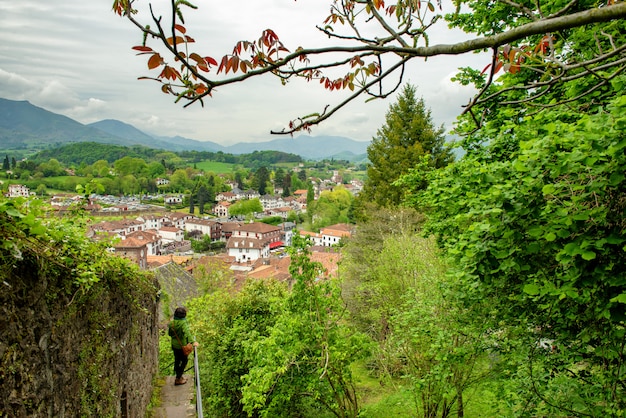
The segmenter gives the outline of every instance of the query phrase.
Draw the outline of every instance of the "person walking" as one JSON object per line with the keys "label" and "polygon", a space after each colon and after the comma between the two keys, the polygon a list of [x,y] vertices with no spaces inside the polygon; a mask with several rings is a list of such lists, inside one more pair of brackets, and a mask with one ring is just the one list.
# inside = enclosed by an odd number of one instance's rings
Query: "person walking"
{"label": "person walking", "polygon": [[168,334],[171,338],[171,345],[174,356],[175,385],[184,385],[188,380],[182,377],[188,362],[188,353],[183,352],[183,347],[190,343],[197,347],[199,344],[193,340],[186,317],[186,309],[182,307],[178,307],[175,311],[174,315],[174,319],[170,322],[169,327]]}

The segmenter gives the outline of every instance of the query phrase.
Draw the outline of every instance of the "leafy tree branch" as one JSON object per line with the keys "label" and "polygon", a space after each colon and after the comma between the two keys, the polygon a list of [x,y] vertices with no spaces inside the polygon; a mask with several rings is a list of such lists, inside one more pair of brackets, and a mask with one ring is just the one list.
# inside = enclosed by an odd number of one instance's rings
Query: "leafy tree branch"
{"label": "leafy tree branch", "polygon": [[[570,45],[553,41],[555,34],[577,28],[590,28],[606,22],[617,21],[626,17],[626,3],[612,1],[599,7],[590,2],[547,5],[536,3],[533,7],[510,1],[497,1],[495,14],[501,13],[508,19],[484,18],[484,5],[471,1],[459,1],[457,13],[444,16],[450,25],[459,27],[469,34],[479,34],[475,38],[451,44],[429,44],[428,33],[443,16],[440,1],[438,11],[432,2],[398,1],[395,5],[387,6],[380,0],[355,1],[343,0],[332,4],[330,14],[318,29],[338,44],[324,47],[299,47],[292,51],[286,48],[275,32],[267,28],[257,41],[237,41],[231,54],[225,55],[219,60],[189,50],[195,40],[188,35],[184,24],[183,7],[197,8],[187,1],[172,0],[170,7],[171,20],[166,33],[163,17],[150,6],[151,23],[144,23],[137,17],[136,0],[114,0],[113,11],[126,18],[144,34],[143,45],[133,47],[142,55],[148,55],[148,68],[162,70],[157,77],[145,77],[161,84],[162,92],[176,96],[176,101],[185,100],[187,106],[211,96],[216,87],[237,83],[268,73],[279,76],[284,82],[294,76],[319,81],[323,87],[331,91],[348,89],[355,92],[336,105],[327,105],[323,110],[291,121],[287,128],[276,133],[288,134],[317,125],[330,117],[339,109],[363,94],[376,98],[386,97],[394,88],[384,92],[383,81],[393,75],[398,79],[395,85],[402,83],[405,65],[411,60],[444,55],[457,55],[490,49],[499,56],[498,63],[491,66],[493,74],[503,67],[506,71],[517,72],[522,64],[533,61],[534,71],[551,74],[553,67],[561,67],[561,73],[546,83],[550,85],[564,82],[565,73],[574,68],[585,68],[583,76],[596,76],[594,68],[614,59],[608,66],[623,70],[624,45],[619,37],[611,37],[612,51],[605,52],[600,46],[597,55],[591,58],[567,53]],[[147,45],[152,39],[156,41],[175,62],[171,63],[155,49]],[[486,100],[481,100],[482,91],[466,105],[465,113]],[[517,88],[532,90],[538,87],[536,83],[518,80]],[[470,19],[459,11],[462,3],[475,11]],[[523,43],[527,44],[512,56],[505,51]],[[365,34],[382,30],[389,35],[382,38]],[[328,74],[331,70],[346,71],[345,75],[336,78]],[[571,62],[560,63],[554,58],[564,53]],[[352,34],[337,33],[340,28],[347,28]],[[215,66],[217,70],[213,76],[208,75]],[[531,96],[529,102],[537,97]]]}

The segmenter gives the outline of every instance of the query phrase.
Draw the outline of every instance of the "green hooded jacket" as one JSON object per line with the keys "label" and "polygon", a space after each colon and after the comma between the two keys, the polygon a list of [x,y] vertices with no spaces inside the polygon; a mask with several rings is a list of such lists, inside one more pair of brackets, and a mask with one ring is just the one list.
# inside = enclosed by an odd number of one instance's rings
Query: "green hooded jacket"
{"label": "green hooded jacket", "polygon": [[181,350],[182,346],[194,341],[193,337],[190,332],[189,325],[186,318],[180,318],[174,317],[174,320],[170,322],[168,329],[168,334],[171,338],[171,344],[172,348]]}

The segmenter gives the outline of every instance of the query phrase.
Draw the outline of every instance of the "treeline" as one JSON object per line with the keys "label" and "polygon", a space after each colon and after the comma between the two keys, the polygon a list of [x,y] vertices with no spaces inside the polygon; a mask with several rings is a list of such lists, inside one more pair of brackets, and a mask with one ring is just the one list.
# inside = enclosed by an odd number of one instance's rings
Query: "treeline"
{"label": "treeline", "polygon": [[258,168],[262,166],[272,165],[282,163],[303,162],[302,158],[298,155],[276,151],[265,150],[267,151],[255,151],[251,153],[238,155],[226,153],[220,151],[216,152],[200,151],[183,151],[176,153],[182,158],[191,162],[210,161],[220,162],[234,164],[240,164],[250,168]]}
{"label": "treeline", "polygon": [[91,165],[97,161],[103,160],[112,163],[124,157],[142,158],[147,161],[162,161],[164,155],[174,155],[185,161],[193,163],[204,161],[211,161],[242,165],[252,169],[264,166],[290,162],[302,162],[302,158],[298,155],[275,151],[255,151],[249,154],[236,155],[222,152],[196,151],[188,151],[174,152],[150,148],[138,145],[128,146],[111,145],[92,142],[81,142],[62,146],[58,148],[42,151],[31,158],[35,162],[47,161],[53,158],[67,166]]}

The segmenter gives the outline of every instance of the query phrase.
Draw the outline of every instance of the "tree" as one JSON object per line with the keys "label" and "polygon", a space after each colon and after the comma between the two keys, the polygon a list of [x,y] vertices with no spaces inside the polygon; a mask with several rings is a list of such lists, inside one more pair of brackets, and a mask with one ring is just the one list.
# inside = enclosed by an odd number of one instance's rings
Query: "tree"
{"label": "tree", "polygon": [[105,160],[98,160],[91,165],[91,170],[89,170],[93,176],[98,177],[104,177],[108,176],[111,170],[109,166],[109,163]]}
{"label": "tree", "polygon": [[3,161],[3,168],[1,168],[5,171],[9,170],[10,168],[9,156],[7,155],[6,155],[4,160]]}
{"label": "tree", "polygon": [[281,167],[279,167],[279,168],[275,170],[274,175],[274,180],[273,180],[275,185],[282,185],[285,177],[285,170]]}
{"label": "tree", "polygon": [[240,171],[242,170],[238,170],[235,174],[235,182],[237,183],[237,187],[241,190],[245,189],[244,188],[243,177],[244,179],[245,174]]}
{"label": "tree", "polygon": [[378,130],[377,135],[367,149],[367,154],[370,161],[367,170],[367,179],[359,198],[368,201],[372,201],[381,206],[396,206],[401,202],[404,188],[394,183],[401,175],[405,174],[419,162],[424,156],[428,157],[428,165],[432,168],[439,168],[448,164],[453,159],[449,149],[444,148],[445,135],[443,127],[434,128],[430,110],[426,109],[423,99],[417,99],[415,95],[415,87],[406,84],[396,103],[390,106],[386,116],[386,123]]}
{"label": "tree", "polygon": [[47,192],[47,188],[45,184],[41,183],[37,186],[36,191],[37,195],[41,196],[43,197]]}
{"label": "tree", "polygon": [[188,176],[186,171],[181,169],[177,169],[170,177],[170,182],[169,187],[170,185],[171,190],[175,191],[182,192],[194,186]]}
{"label": "tree", "polygon": [[210,203],[212,199],[212,197],[210,192],[208,188],[204,185],[200,185],[200,186],[197,193],[198,201],[199,211],[200,215],[205,213],[205,204]]}
{"label": "tree", "polygon": [[[427,191],[412,196],[411,203],[429,214],[429,231],[433,231],[457,268],[456,276],[467,304],[475,307],[476,316],[500,329],[515,328],[526,330],[526,340],[550,340],[557,348],[549,355],[530,349],[526,368],[532,389],[530,401],[538,408],[545,408],[541,415],[620,416],[626,407],[623,377],[613,372],[624,367],[623,349],[626,308],[624,214],[626,210],[626,143],[623,136],[626,118],[626,96],[615,97],[601,112],[581,114],[575,109],[557,107],[527,118],[521,123],[510,121],[493,135],[490,143],[443,170],[431,173]],[[421,181],[421,174],[415,173],[417,179],[405,178],[408,182]]]}
{"label": "tree", "polygon": [[410,208],[379,208],[370,212],[370,220],[359,225],[359,232],[345,244],[341,267],[342,293],[352,320],[359,330],[370,336],[377,344],[369,361],[370,367],[379,377],[389,380],[400,378],[407,382],[415,401],[415,415],[426,417],[446,417],[457,411],[457,416],[464,416],[464,393],[484,380],[486,359],[484,349],[486,338],[481,327],[477,327],[467,321],[465,308],[455,300],[455,293],[450,291],[454,278],[448,275],[448,268],[432,237],[424,238],[419,233],[425,217]]}
{"label": "tree", "polygon": [[163,176],[166,172],[166,170],[162,163],[161,163],[154,161],[150,163],[149,163],[147,167],[147,172],[150,178],[153,179],[158,178],[156,177]]}
{"label": "tree", "polygon": [[342,186],[337,186],[331,191],[326,191],[322,192],[317,200],[311,206],[307,207],[307,213],[309,213],[312,219],[313,227],[317,229],[326,226],[338,223],[348,223],[348,212],[354,199],[352,194]]}
{"label": "tree", "polygon": [[367,353],[367,339],[346,324],[345,313],[338,284],[332,280],[319,280],[324,275],[321,263],[311,261],[306,241],[297,235],[289,252],[291,257],[290,272],[295,282],[267,335],[262,335],[249,344],[253,365],[243,379],[242,402],[247,413],[252,417],[258,412],[265,417],[290,417],[293,411],[312,410],[309,416],[319,416],[326,411],[339,418],[359,417],[359,406],[351,371],[351,365]]}
{"label": "tree", "polygon": [[119,176],[133,175],[136,176],[140,174],[147,169],[147,164],[142,158],[124,157],[120,159],[115,161],[114,165],[116,173]]}
{"label": "tree", "polygon": [[263,166],[256,170],[253,180],[253,186],[259,193],[262,196],[266,194],[266,190],[267,184],[269,180],[270,174],[268,168]]}
{"label": "tree", "polygon": [[282,185],[283,190],[282,195],[282,197],[286,197],[291,196],[292,191],[291,188],[292,187],[291,182],[291,176],[287,175],[286,174],[283,178]]}
{"label": "tree", "polygon": [[52,177],[61,175],[64,173],[64,169],[60,162],[56,159],[52,158],[48,162],[44,162],[39,165],[38,170],[42,173],[44,177]]}
{"label": "tree", "polygon": [[251,215],[255,213],[259,213],[263,211],[263,207],[258,198],[253,199],[237,201],[229,207],[229,214],[235,216],[242,216]]}
{"label": "tree", "polygon": [[[230,296],[223,288],[216,291],[213,283],[201,280],[200,287],[208,291],[206,295],[192,301],[191,306],[195,306],[194,312],[202,312],[204,326],[198,330],[198,338],[202,341],[206,341],[201,369],[203,386],[207,386],[207,390],[202,391],[203,403],[212,416],[247,417],[242,405],[242,377],[246,375],[255,364],[249,352],[250,345],[255,343],[258,338],[268,335],[270,327],[275,323],[278,310],[282,305],[286,295],[284,287],[278,284],[264,281],[247,281],[242,290]],[[216,278],[220,283],[229,272],[220,271]],[[209,265],[212,277],[216,275],[214,268]]]}
{"label": "tree", "polygon": [[[415,2],[401,1],[387,6],[382,0],[341,0],[330,4],[330,14],[318,29],[330,39],[331,46],[287,48],[273,30],[267,28],[257,40],[236,42],[232,52],[218,59],[193,50],[193,39],[184,25],[183,6],[197,8],[187,1],[171,2],[171,10],[163,11],[171,20],[164,19],[151,5],[151,22],[141,22],[137,14],[138,4],[137,0],[113,0],[113,12],[126,18],[142,32],[144,42],[133,49],[148,58],[148,69],[159,71],[158,75],[148,78],[160,84],[163,91],[191,104],[203,101],[221,87],[266,74],[273,74],[284,81],[297,76],[317,83],[329,90],[347,89],[352,93],[336,105],[293,120],[288,128],[274,133],[291,133],[321,123],[357,97],[364,95],[374,98],[385,98],[401,85],[408,62],[440,55],[457,55],[490,49],[493,55],[486,85],[491,84],[498,69],[514,73],[523,67],[532,68],[542,79],[538,83],[520,80],[516,87],[528,92],[532,102],[539,90],[585,78],[591,87],[580,94],[592,94],[593,87],[607,83],[607,78],[598,74],[608,69],[619,74],[625,67],[624,58],[626,51],[622,37],[616,37],[603,30],[610,24],[626,17],[626,3],[609,0],[605,3],[588,0],[573,2],[557,1],[546,4],[506,1],[487,3],[476,0],[460,0],[456,2],[457,10],[444,16],[441,4]],[[429,30],[442,18],[450,25],[478,37],[451,44],[429,45]],[[578,29],[593,33],[598,42],[588,44],[589,51],[572,50],[567,38],[569,32]],[[466,108],[471,109],[487,90],[481,90]],[[391,79],[390,87],[385,89],[387,79]],[[216,67],[215,75],[209,72]]]}

